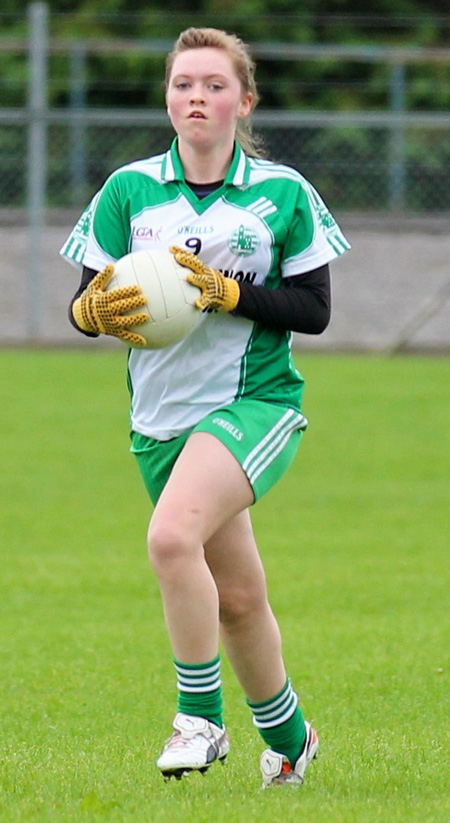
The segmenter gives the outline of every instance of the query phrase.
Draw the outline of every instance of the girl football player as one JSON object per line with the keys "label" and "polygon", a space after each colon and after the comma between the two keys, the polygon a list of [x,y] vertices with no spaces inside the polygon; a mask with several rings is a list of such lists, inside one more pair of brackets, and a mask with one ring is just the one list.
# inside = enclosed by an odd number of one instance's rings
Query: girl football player
{"label": "girl football player", "polygon": [[[167,59],[166,106],[176,137],[166,153],[126,165],[112,174],[93,200],[61,251],[68,260],[82,265],[82,281],[69,309],[72,323],[86,335],[111,334],[132,343],[128,364],[131,397],[131,446],[154,506],[148,533],[149,554],[160,588],[177,680],[178,703],[172,731],[156,763],[165,778],[205,769],[228,754],[229,742],[223,717],[219,638],[241,685],[254,721],[266,747],[259,761],[264,785],[300,785],[318,747],[318,734],[304,718],[284,663],[279,628],[268,601],[264,571],[253,533],[249,509],[282,475],[294,457],[307,423],[302,411],[303,380],[291,358],[292,331],[319,335],[327,326],[330,314],[329,263],[350,247],[318,193],[295,169],[267,160],[252,133],[249,119],[258,101],[253,64],[247,47],[238,37],[215,29],[190,28],[181,34]],[[193,332],[182,342],[161,350],[142,349],[140,334],[129,329],[144,320],[140,287],[104,292],[114,262],[127,253],[145,248],[170,249],[199,290],[202,318]]]}

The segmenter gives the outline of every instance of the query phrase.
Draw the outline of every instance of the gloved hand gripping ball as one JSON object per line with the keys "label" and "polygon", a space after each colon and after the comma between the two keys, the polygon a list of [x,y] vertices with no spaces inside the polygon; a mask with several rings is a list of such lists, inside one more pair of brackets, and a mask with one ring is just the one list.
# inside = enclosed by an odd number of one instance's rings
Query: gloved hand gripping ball
{"label": "gloved hand gripping ball", "polygon": [[176,246],[170,246],[169,250],[179,264],[190,269],[187,279],[189,283],[200,288],[202,294],[195,304],[200,310],[211,309],[218,309],[228,312],[234,311],[238,303],[240,294],[239,284],[234,280],[226,277],[200,260],[197,256]]}
{"label": "gloved hand gripping ball", "polygon": [[72,313],[75,321],[79,328],[87,332],[114,336],[128,343],[135,345],[145,345],[146,341],[144,337],[136,332],[130,331],[130,327],[143,324],[148,322],[148,315],[144,313],[127,313],[146,305],[146,299],[138,285],[105,291],[114,271],[113,264],[108,264],[105,269],[97,274],[80,297],[75,300],[72,306]]}

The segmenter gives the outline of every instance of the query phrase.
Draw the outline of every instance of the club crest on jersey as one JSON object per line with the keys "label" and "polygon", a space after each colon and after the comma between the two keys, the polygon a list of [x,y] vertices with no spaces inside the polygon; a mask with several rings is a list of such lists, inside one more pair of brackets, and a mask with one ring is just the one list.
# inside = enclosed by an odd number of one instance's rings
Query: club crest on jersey
{"label": "club crest on jersey", "polygon": [[74,235],[81,238],[86,238],[88,237],[92,220],[93,210],[93,203],[91,203],[81,216],[78,221],[73,231]]}
{"label": "club crest on jersey", "polygon": [[325,205],[316,207],[319,223],[323,226],[324,230],[334,230],[336,227],[336,223],[333,217]]}
{"label": "club crest on jersey", "polygon": [[232,234],[228,241],[228,245],[232,253],[236,254],[238,256],[250,256],[257,250],[261,242],[259,237],[254,230],[241,224]]}

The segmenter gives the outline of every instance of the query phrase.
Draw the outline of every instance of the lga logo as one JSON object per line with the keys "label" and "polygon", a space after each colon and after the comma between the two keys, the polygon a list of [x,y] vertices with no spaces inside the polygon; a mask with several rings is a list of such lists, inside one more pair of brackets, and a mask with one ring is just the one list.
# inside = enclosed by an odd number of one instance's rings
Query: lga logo
{"label": "lga logo", "polygon": [[257,233],[252,229],[241,224],[232,234],[228,241],[228,245],[231,252],[239,256],[251,256],[258,248],[261,242]]}
{"label": "lga logo", "polygon": [[163,230],[163,225],[156,229],[152,227],[144,226],[140,226],[132,225],[132,238],[138,240],[142,241],[155,242],[160,242],[161,234]]}

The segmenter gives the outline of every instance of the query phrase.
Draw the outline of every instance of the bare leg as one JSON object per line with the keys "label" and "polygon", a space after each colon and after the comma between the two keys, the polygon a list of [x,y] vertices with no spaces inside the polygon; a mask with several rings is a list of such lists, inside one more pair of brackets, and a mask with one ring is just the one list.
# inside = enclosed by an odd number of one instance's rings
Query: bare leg
{"label": "bare leg", "polygon": [[213,574],[205,559],[204,546],[211,536],[238,513],[249,506],[253,499],[253,493],[243,470],[234,457],[218,439],[206,433],[198,432],[189,438],[173,469],[171,476],[154,511],[149,530],[149,551],[151,560],[160,585],[165,615],[173,652],[176,658],[186,663],[199,663],[209,661],[218,653],[219,630],[219,595]]}
{"label": "bare leg", "polygon": [[264,571],[254,538],[248,511],[243,511],[223,526],[206,544],[206,558],[218,589],[220,605],[220,627],[222,641],[230,661],[247,697],[253,702],[261,702],[271,698],[282,689],[286,681],[286,673],[282,657],[280,632],[276,620],[268,603]]}

